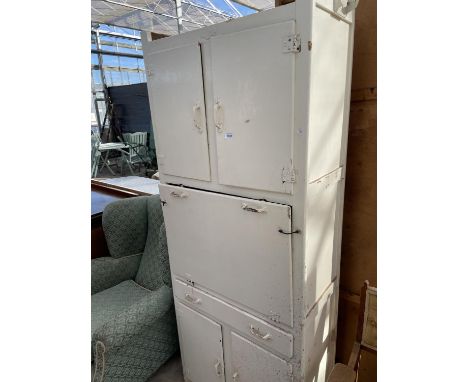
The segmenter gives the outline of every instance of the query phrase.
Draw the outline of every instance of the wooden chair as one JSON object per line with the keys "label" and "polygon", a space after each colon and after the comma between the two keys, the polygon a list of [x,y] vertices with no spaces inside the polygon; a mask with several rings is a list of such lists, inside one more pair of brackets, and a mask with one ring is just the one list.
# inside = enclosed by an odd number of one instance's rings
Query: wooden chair
{"label": "wooden chair", "polygon": [[335,365],[327,381],[330,382],[355,382],[357,379],[361,351],[365,351],[377,353],[377,289],[369,286],[369,282],[365,281],[364,285],[361,290],[360,308],[359,315],[356,338],[347,365],[339,363]]}

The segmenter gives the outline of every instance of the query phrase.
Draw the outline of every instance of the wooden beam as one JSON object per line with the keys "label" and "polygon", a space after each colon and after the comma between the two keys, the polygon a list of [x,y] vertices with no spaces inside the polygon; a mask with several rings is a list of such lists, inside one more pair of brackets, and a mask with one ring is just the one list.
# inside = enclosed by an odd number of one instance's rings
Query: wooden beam
{"label": "wooden beam", "polygon": [[370,87],[372,88],[356,89],[352,89],[351,94],[351,102],[373,101],[377,101],[377,88],[375,87]]}
{"label": "wooden beam", "polygon": [[275,7],[277,7],[291,3],[295,1],[296,0],[275,0]]}
{"label": "wooden beam", "polygon": [[169,35],[161,34],[160,33],[150,32],[150,34],[151,40],[149,41],[155,41],[155,40],[167,37],[169,37]]}

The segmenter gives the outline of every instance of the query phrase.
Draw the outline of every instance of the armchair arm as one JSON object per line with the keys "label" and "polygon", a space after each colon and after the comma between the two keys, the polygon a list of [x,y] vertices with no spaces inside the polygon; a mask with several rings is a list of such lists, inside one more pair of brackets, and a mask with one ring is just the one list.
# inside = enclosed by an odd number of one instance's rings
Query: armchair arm
{"label": "armchair arm", "polygon": [[172,308],[173,301],[172,298],[172,290],[166,286],[163,286],[155,292],[152,292],[133,305],[126,311],[118,315],[112,320],[99,328],[93,337],[93,342],[99,341],[103,343],[106,349],[118,348],[131,341],[133,337],[139,336],[142,333],[149,330],[152,326]]}
{"label": "armchair arm", "polygon": [[102,257],[91,260],[91,295],[109,288],[118,284],[123,281],[135,278],[140,264],[141,254],[134,255],[118,258],[106,257]]}

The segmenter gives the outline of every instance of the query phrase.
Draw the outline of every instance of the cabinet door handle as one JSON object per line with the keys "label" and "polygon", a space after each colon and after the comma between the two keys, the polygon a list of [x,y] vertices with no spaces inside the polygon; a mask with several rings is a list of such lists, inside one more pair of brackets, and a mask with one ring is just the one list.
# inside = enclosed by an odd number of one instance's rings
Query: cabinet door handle
{"label": "cabinet door handle", "polygon": [[223,132],[224,122],[224,110],[222,105],[220,101],[217,101],[214,106],[214,113],[215,125],[218,132],[219,133]]}
{"label": "cabinet door handle", "polygon": [[234,374],[233,372],[232,378],[235,382],[238,381],[239,374],[240,373],[236,372]]}
{"label": "cabinet door handle", "polygon": [[199,304],[201,303],[201,299],[199,298],[195,298],[191,295],[188,293],[185,294],[185,299],[191,303],[195,304]]}
{"label": "cabinet door handle", "polygon": [[286,235],[299,234],[302,232],[298,229],[295,230],[290,232],[284,231],[283,229],[279,229],[278,232]]}
{"label": "cabinet door handle", "polygon": [[242,203],[241,208],[246,211],[258,213],[265,213],[267,209],[266,208],[266,207],[259,208],[250,206],[248,204],[244,203]]}
{"label": "cabinet door handle", "polygon": [[265,341],[271,340],[272,337],[270,333],[263,334],[259,331],[261,330],[252,326],[254,325],[250,325],[250,333],[254,336],[262,340],[267,340]]}
{"label": "cabinet door handle", "polygon": [[199,104],[195,104],[193,108],[193,119],[194,127],[199,130],[197,131],[200,133],[204,132],[201,126],[202,122],[201,120],[202,118],[201,111],[201,107]]}
{"label": "cabinet door handle", "polygon": [[178,198],[186,198],[189,196],[186,193],[182,192],[178,193],[178,192],[173,191],[169,194],[172,196]]}
{"label": "cabinet door handle", "polygon": [[219,360],[215,360],[217,361],[214,366],[215,370],[217,376],[222,376],[222,372],[221,363]]}

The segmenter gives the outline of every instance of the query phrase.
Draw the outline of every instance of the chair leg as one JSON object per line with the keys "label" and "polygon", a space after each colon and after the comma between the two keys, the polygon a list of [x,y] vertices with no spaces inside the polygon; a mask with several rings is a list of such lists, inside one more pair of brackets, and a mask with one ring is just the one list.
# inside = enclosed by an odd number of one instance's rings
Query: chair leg
{"label": "chair leg", "polygon": [[131,164],[128,160],[127,158],[126,161],[129,168],[131,175],[134,175],[134,172]]}
{"label": "chair leg", "polygon": [[101,172],[104,167],[108,167],[107,168],[114,177],[115,174],[109,165],[108,160],[109,150],[107,150],[106,153],[105,157],[103,161],[103,165],[102,165],[100,170]]}

